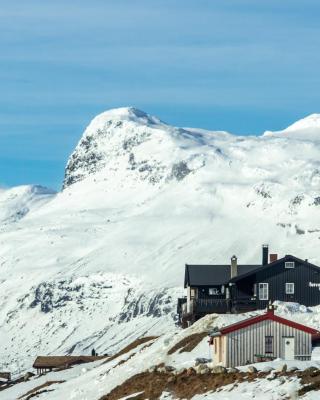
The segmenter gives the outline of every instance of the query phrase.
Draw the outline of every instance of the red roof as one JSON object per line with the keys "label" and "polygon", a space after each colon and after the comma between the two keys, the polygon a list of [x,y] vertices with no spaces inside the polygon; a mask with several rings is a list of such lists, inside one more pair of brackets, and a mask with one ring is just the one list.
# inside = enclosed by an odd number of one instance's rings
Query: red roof
{"label": "red roof", "polygon": [[274,314],[274,309],[269,309],[266,313],[258,316],[247,319],[220,329],[220,334],[225,334],[241,329],[260,322],[267,320],[271,320],[279,323],[285,325],[289,326],[295,329],[303,331],[312,335],[320,334],[320,332],[317,330],[306,326],[278,316]]}

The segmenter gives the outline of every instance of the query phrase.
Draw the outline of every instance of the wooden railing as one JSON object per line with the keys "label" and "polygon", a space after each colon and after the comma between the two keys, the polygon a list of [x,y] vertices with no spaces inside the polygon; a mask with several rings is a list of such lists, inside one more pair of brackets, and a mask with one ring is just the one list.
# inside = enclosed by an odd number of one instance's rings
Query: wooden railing
{"label": "wooden railing", "polygon": [[213,299],[200,298],[196,299],[192,299],[188,305],[185,301],[181,306],[181,314],[185,315],[213,313],[223,313],[234,312],[234,313],[250,311],[256,309],[256,299],[247,298],[234,300],[228,299]]}

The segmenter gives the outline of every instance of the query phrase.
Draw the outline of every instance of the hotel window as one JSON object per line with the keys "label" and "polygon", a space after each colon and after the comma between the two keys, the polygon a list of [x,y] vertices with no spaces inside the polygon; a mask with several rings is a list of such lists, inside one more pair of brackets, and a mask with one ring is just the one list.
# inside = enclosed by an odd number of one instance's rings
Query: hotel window
{"label": "hotel window", "polygon": [[285,290],[286,294],[294,294],[294,283],[286,283],[285,286]]}
{"label": "hotel window", "polygon": [[273,336],[266,336],[265,339],[265,351],[266,355],[268,353],[273,353]]}
{"label": "hotel window", "polygon": [[268,283],[259,283],[259,300],[268,300],[269,298],[269,296]]}
{"label": "hotel window", "polygon": [[295,263],[293,262],[285,262],[285,268],[294,268],[295,267]]}

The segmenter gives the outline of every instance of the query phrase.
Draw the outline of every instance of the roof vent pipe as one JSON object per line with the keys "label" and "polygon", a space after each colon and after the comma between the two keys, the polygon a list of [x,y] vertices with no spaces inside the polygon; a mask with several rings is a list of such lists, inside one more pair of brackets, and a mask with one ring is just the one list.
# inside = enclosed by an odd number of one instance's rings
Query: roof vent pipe
{"label": "roof vent pipe", "polygon": [[237,276],[238,275],[238,271],[237,258],[234,254],[231,258],[231,279]]}
{"label": "roof vent pipe", "polygon": [[262,244],[262,265],[264,266],[268,264],[268,254],[269,252],[268,245],[264,244],[263,246]]}

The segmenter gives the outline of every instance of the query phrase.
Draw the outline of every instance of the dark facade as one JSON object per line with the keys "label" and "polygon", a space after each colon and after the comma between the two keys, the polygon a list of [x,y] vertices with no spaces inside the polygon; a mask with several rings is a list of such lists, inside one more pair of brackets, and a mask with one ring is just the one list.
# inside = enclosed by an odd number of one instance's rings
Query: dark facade
{"label": "dark facade", "polygon": [[262,253],[262,265],[238,265],[236,257],[232,257],[230,265],[208,265],[204,266],[186,265],[185,274],[185,287],[187,291],[187,297],[179,299],[178,312],[181,324],[185,326],[209,313],[242,312],[259,309],[265,309],[269,303],[274,301],[295,302],[308,306],[314,306],[320,304],[320,268],[304,260],[288,255],[278,260],[275,254],[270,255],[271,262],[267,263],[269,259],[267,246],[263,246]]}
{"label": "dark facade", "polygon": [[239,276],[230,280],[234,298],[240,298],[250,296],[255,297],[257,309],[262,309],[266,307],[270,301],[272,302],[276,300],[288,302],[296,302],[308,306],[314,306],[320,304],[320,268],[316,266],[291,255],[286,256],[268,265],[256,270],[255,273]]}

